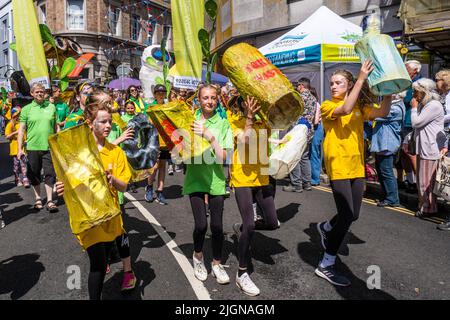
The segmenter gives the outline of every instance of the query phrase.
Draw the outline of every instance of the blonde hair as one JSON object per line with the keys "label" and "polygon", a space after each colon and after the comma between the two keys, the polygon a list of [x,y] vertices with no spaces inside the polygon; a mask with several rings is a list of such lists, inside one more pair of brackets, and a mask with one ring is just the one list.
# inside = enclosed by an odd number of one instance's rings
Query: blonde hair
{"label": "blonde hair", "polygon": [[450,88],[450,69],[442,69],[444,70],[440,70],[435,76],[436,79],[438,80],[442,79],[444,81],[445,85],[445,90],[449,90]]}
{"label": "blonde hair", "polygon": [[30,88],[30,92],[33,92],[38,88],[45,90],[45,86],[42,83],[36,82],[32,84]]}
{"label": "blonde hair", "polygon": [[431,101],[434,100],[440,101],[440,97],[438,93],[436,91],[436,84],[433,80],[426,78],[422,78],[412,83],[413,90],[424,93],[424,99],[420,104],[425,105]]}

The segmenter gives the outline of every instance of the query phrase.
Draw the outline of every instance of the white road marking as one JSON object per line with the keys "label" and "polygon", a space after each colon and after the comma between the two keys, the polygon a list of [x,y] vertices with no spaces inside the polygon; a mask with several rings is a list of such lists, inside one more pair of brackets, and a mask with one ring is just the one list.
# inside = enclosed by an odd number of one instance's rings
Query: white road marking
{"label": "white road marking", "polygon": [[180,266],[193,289],[196,295],[199,300],[211,300],[210,294],[202,282],[195,278],[192,265],[183,253],[176,243],[168,234],[152,214],[138,201],[129,193],[125,193],[125,195],[131,202],[140,212],[152,225],[152,226],[167,246]]}

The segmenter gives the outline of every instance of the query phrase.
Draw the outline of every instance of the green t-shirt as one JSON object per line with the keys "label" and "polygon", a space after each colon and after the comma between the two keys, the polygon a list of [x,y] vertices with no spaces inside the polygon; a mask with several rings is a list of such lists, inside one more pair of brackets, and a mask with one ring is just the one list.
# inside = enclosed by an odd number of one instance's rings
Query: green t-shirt
{"label": "green t-shirt", "polygon": [[[210,162],[215,158],[212,149],[208,149],[203,155],[203,160],[199,163],[202,159],[196,158],[191,159],[192,164],[187,164],[187,169],[183,189],[183,194],[186,195],[196,192],[203,192],[212,195],[225,195],[225,184],[226,180],[222,164],[212,163],[205,163],[205,158]],[[211,118],[205,121],[205,126],[215,137],[220,146],[224,149],[233,150],[233,134],[229,123],[227,119],[223,119],[217,111]],[[198,112],[195,115],[196,120],[200,119],[202,113]],[[210,155],[204,155],[209,151]]]}
{"label": "green t-shirt", "polygon": [[84,113],[82,109],[80,108],[77,109],[77,110],[70,113],[66,118],[66,122],[64,126],[64,129],[67,129],[75,126],[80,124],[84,122]]}
{"label": "green t-shirt", "polygon": [[48,137],[55,133],[56,115],[56,107],[51,103],[45,101],[40,105],[34,101],[24,107],[20,115],[20,123],[24,123],[26,125],[27,139],[27,145],[26,149],[32,151],[49,151]]}
{"label": "green t-shirt", "polygon": [[63,122],[69,114],[70,112],[69,108],[67,104],[63,102],[57,102],[55,105],[56,108],[57,122]]}
{"label": "green t-shirt", "polygon": [[126,113],[125,114],[121,116],[122,120],[128,124],[128,123],[131,119],[135,117],[135,115],[130,115]]}

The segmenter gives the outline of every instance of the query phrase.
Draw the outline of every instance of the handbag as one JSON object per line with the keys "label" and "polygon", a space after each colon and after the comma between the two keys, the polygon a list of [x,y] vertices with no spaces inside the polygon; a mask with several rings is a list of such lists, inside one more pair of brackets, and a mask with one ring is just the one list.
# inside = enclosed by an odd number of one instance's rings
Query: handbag
{"label": "handbag", "polygon": [[414,135],[414,131],[413,131],[407,135],[411,136],[409,137],[408,146],[408,153],[411,155],[415,155],[417,154],[416,145],[416,140]]}
{"label": "handbag", "polygon": [[446,200],[446,201],[450,201],[450,157],[442,156],[439,160],[437,165],[436,178],[434,187],[433,192],[436,196],[440,197]]}

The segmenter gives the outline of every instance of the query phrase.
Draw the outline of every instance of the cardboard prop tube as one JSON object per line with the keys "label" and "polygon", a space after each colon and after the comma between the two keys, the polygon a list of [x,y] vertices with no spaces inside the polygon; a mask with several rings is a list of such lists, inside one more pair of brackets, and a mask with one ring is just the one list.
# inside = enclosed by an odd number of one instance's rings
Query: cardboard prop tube
{"label": "cardboard prop tube", "polygon": [[287,128],[295,122],[303,112],[304,104],[300,95],[294,88],[289,80],[264,56],[255,48],[245,43],[241,43],[231,47],[225,51],[222,60],[223,65],[228,74],[228,77],[243,97],[252,96],[256,98],[262,106],[258,114],[273,128],[283,130]]}

